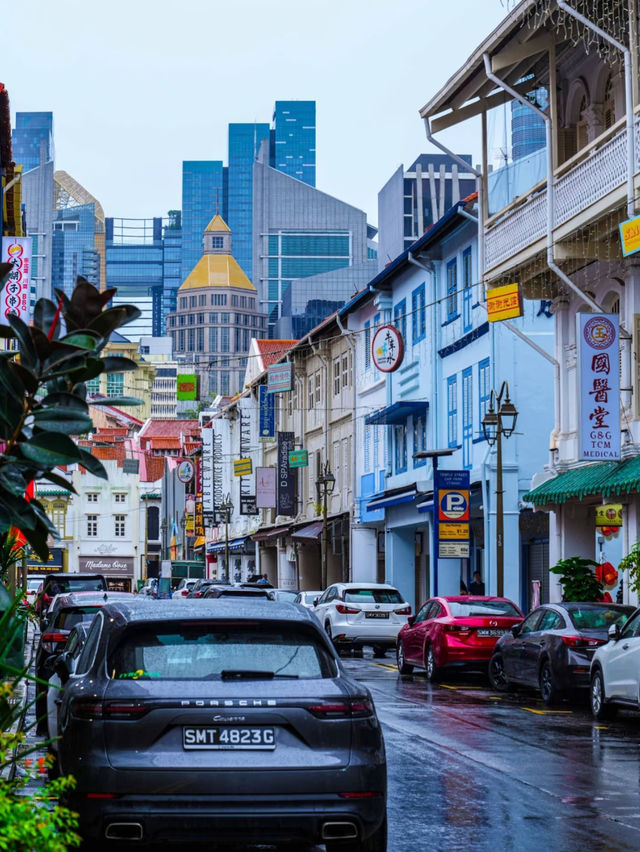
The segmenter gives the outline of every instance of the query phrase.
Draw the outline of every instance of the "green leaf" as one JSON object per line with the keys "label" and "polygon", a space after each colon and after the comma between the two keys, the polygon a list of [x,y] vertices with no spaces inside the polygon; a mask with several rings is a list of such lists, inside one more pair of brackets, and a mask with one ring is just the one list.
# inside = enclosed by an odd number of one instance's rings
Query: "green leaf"
{"label": "green leaf", "polygon": [[7,464],[0,467],[0,485],[13,494],[23,497],[27,486],[27,482],[23,473],[15,465]]}
{"label": "green leaf", "polygon": [[138,369],[138,364],[131,359],[121,356],[107,356],[102,357],[104,367],[102,372],[107,373],[133,371]]}
{"label": "green leaf", "polygon": [[94,399],[90,400],[90,405],[105,406],[116,406],[120,407],[129,406],[137,406],[144,405],[144,400],[133,397],[126,397],[112,397],[101,399]]}
{"label": "green leaf", "polygon": [[42,408],[33,412],[34,425],[39,429],[71,435],[85,434],[85,433],[93,430],[93,422],[90,416],[72,410],[61,408]]}
{"label": "green leaf", "polygon": [[4,325],[0,325],[0,338],[11,339],[15,339],[16,335],[12,328],[8,326]]}
{"label": "green leaf", "polygon": [[[57,305],[49,299],[41,298],[35,304],[33,321],[35,327],[39,328],[44,334],[48,338],[54,319],[57,309]],[[58,336],[61,323],[59,321],[53,335],[54,340]]]}
{"label": "green leaf", "polygon": [[10,368],[16,375],[20,382],[21,381],[25,388],[30,394],[35,395],[39,387],[38,377],[30,370],[21,364],[14,362],[10,362]]}
{"label": "green leaf", "polygon": [[73,393],[61,392],[55,392],[47,395],[41,402],[41,406],[54,406],[75,411],[88,412],[88,407],[85,400]]}
{"label": "green leaf", "polygon": [[98,333],[85,330],[78,330],[62,338],[60,342],[87,350],[94,351],[101,339],[101,337]]}
{"label": "green leaf", "polygon": [[45,479],[61,488],[66,490],[73,494],[77,493],[71,481],[67,481],[63,476],[59,475],[52,471],[45,471],[42,475],[41,479]]}
{"label": "green leaf", "polygon": [[121,305],[107,309],[104,311],[89,324],[88,328],[97,332],[103,337],[108,338],[113,331],[139,317],[141,313],[139,309],[132,305]]}
{"label": "green leaf", "polygon": [[29,441],[24,442],[19,445],[20,451],[24,457],[39,464],[43,467],[55,467],[77,462],[81,456],[79,449],[70,437],[57,433],[45,432],[33,436]]}
{"label": "green leaf", "polygon": [[0,383],[6,391],[17,398],[22,402],[24,395],[25,389],[23,384],[12,368],[13,362],[10,360],[16,353],[4,353],[0,360]]}
{"label": "green leaf", "polygon": [[108,474],[102,463],[89,452],[82,447],[78,447],[81,457],[79,463],[94,475],[102,479],[108,479]]}
{"label": "green leaf", "polygon": [[39,359],[36,347],[31,337],[30,330],[23,320],[14,315],[9,314],[7,318],[8,323],[13,329],[18,339],[20,347],[21,361],[25,367],[36,368],[39,366]]}

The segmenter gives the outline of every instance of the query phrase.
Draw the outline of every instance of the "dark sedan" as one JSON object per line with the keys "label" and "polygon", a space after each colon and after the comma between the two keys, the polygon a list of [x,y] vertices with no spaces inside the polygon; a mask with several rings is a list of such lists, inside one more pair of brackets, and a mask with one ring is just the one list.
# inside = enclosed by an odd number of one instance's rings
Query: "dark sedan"
{"label": "dark sedan", "polygon": [[234,842],[270,844],[289,842],[297,849],[323,842],[331,852],[384,852],[386,848],[386,764],[383,738],[369,690],[345,672],[329,640],[313,615],[293,604],[218,599],[213,601],[161,601],[153,606],[137,604],[106,606],[96,616],[74,673],[67,671],[61,659],[56,669],[65,685],[59,715],[59,760],[61,771],[75,776],[76,784],[67,802],[79,815],[80,832],[89,845],[105,840],[115,848],[129,841],[136,845],[213,843],[228,849]]}
{"label": "dark sedan", "polygon": [[546,704],[554,704],[572,690],[588,688],[591,660],[597,647],[608,642],[608,627],[613,624],[623,624],[634,609],[630,606],[593,602],[563,602],[540,606],[528,615],[526,619],[499,639],[489,664],[489,679],[494,690],[503,691],[516,684],[538,688]]}

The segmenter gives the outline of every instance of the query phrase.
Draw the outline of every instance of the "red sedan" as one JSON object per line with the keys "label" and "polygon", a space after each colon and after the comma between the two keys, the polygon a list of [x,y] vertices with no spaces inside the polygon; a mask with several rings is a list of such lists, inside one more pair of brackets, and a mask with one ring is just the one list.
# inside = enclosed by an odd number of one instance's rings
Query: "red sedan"
{"label": "red sedan", "polygon": [[400,674],[410,674],[414,667],[424,668],[429,681],[437,680],[443,668],[453,666],[487,664],[499,637],[523,620],[524,616],[516,604],[505,598],[482,596],[452,596],[433,598],[427,601],[399,632],[397,644],[397,663]]}

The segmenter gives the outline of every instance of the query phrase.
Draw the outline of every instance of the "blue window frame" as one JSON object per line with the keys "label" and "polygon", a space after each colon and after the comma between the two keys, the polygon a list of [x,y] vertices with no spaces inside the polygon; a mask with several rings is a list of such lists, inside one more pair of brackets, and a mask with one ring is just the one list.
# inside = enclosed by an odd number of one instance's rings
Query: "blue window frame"
{"label": "blue window frame", "polygon": [[406,344],[406,299],[402,299],[394,308],[393,313],[395,327],[401,332],[403,339]]}
{"label": "blue window frame", "polygon": [[371,366],[371,321],[364,322],[364,344],[365,348],[364,357],[364,364],[365,370],[369,370]]}
{"label": "blue window frame", "polygon": [[364,470],[367,474],[372,470],[371,463],[371,426],[365,426],[364,431]]}
{"label": "blue window frame", "polygon": [[[414,416],[413,421],[413,454],[426,450],[426,417],[418,417]],[[422,466],[426,464],[426,458],[418,459],[413,458],[413,468]]]}
{"label": "blue window frame", "polygon": [[467,367],[462,372],[462,435],[463,469],[471,469],[472,465],[473,418],[473,386],[472,367]]}
{"label": "blue window frame", "polygon": [[463,282],[463,291],[462,295],[463,299],[462,311],[463,317],[463,330],[465,333],[471,330],[472,326],[472,294],[473,290],[472,283],[472,251],[470,246],[463,251],[462,260]]}
{"label": "blue window frame", "polygon": [[394,471],[397,474],[407,471],[407,430],[406,423],[394,426],[394,448],[395,458]]}
{"label": "blue window frame", "polygon": [[423,283],[417,289],[412,292],[412,340],[413,344],[425,338],[426,332],[426,319],[425,296],[425,284]]}
{"label": "blue window frame", "polygon": [[457,404],[457,375],[452,375],[447,380],[447,425],[448,447],[452,448],[457,447],[457,421],[458,417]]}
{"label": "blue window frame", "polygon": [[479,362],[478,367],[479,408],[479,422],[481,424],[488,407],[491,392],[490,377],[490,359],[487,358]]}
{"label": "blue window frame", "polygon": [[458,316],[458,301],[457,278],[457,259],[453,259],[447,263],[446,268],[447,298],[446,302],[447,308],[447,319],[451,320]]}

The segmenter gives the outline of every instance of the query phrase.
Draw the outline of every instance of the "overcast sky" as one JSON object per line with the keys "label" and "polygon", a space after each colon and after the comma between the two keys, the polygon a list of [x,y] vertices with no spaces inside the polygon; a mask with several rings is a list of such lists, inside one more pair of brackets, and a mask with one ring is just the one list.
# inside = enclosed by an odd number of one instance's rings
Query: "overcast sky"
{"label": "overcast sky", "polygon": [[[428,148],[418,111],[507,13],[500,0],[176,0],[111,0],[106,4],[77,0],[22,0],[11,7],[10,24],[3,39],[1,80],[9,90],[12,111],[53,111],[57,167],[70,173],[102,202],[107,216],[150,217],[181,206],[181,162],[190,159],[221,159],[227,164],[227,125],[231,122],[270,121],[276,99],[308,99],[317,101],[317,187],[366,211],[370,222],[377,223],[377,192],[401,162],[405,167]],[[465,131],[449,132],[446,142],[479,160],[477,143],[470,150],[468,124]]]}

